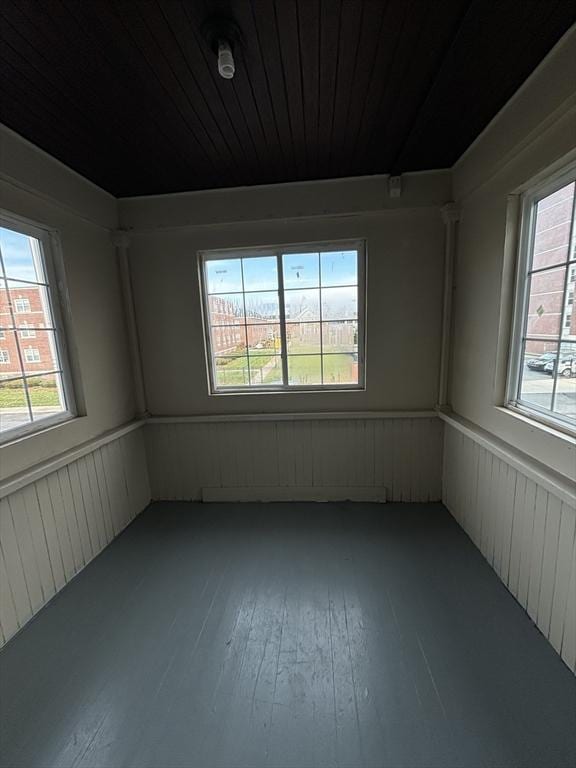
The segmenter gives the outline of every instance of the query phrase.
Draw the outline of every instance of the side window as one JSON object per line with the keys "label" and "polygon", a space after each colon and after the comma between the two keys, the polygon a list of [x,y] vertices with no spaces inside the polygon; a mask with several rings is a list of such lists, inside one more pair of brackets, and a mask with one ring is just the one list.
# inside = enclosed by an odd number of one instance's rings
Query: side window
{"label": "side window", "polygon": [[0,353],[0,442],[29,433],[74,416],[75,410],[64,332],[59,308],[50,233],[42,228],[2,219],[0,221],[0,335],[2,342]]}
{"label": "side window", "polygon": [[508,402],[554,424],[572,429],[576,426],[576,315],[573,310],[576,284],[575,231],[576,171],[539,191],[526,195],[523,208],[523,235],[520,253],[516,292],[516,319],[512,345]]}

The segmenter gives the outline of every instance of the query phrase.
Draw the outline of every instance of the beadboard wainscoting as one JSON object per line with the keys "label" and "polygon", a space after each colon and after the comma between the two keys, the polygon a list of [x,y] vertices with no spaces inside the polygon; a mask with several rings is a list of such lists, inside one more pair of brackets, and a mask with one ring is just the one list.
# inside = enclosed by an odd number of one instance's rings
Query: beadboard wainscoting
{"label": "beadboard wainscoting", "polygon": [[152,497],[159,500],[296,500],[326,498],[403,501],[438,501],[441,497],[442,423],[432,411],[421,414],[297,414],[288,416],[270,415],[223,417],[151,418],[146,424],[146,440]]}
{"label": "beadboard wainscoting", "polygon": [[447,417],[445,421],[443,486],[443,502],[508,588],[569,667],[576,672],[576,499],[568,483],[557,477],[546,477],[546,470],[498,443],[466,423]]}
{"label": "beadboard wainscoting", "polygon": [[21,628],[66,584],[113,540],[150,502],[150,494],[142,425],[138,424],[120,429],[3,484],[0,502],[0,644],[4,644]]}

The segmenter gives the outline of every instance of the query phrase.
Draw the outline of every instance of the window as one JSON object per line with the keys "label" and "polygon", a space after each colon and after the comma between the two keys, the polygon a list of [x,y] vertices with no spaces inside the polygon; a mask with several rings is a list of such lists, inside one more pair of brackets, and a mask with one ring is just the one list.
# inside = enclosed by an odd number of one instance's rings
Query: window
{"label": "window", "polygon": [[256,391],[359,389],[364,386],[364,243],[338,243],[324,246],[313,245],[250,251],[208,252],[201,254],[201,272],[210,384],[212,393]]}
{"label": "window", "polygon": [[576,316],[573,311],[576,276],[575,247],[575,209],[576,169],[557,178],[524,196],[521,245],[518,269],[516,307],[509,380],[508,403],[530,412],[534,416],[571,431],[576,427]]}
{"label": "window", "polygon": [[13,301],[14,313],[27,313],[31,311],[30,300],[27,298],[19,297],[15,297]]}
{"label": "window", "polygon": [[36,331],[32,328],[31,328],[27,322],[22,322],[21,326],[20,337],[23,339],[36,338]]}
{"label": "window", "polygon": [[35,348],[29,347],[24,350],[24,358],[26,362],[31,363],[39,363],[41,360],[39,349]]}
{"label": "window", "polygon": [[[66,352],[65,340],[56,290],[56,267],[52,251],[53,236],[47,230],[2,216],[0,220],[0,324],[6,349],[0,350],[2,369],[0,376],[0,440],[8,440],[74,416],[74,403]],[[24,346],[22,339],[35,338],[35,346]],[[26,321],[19,317],[26,312]]]}

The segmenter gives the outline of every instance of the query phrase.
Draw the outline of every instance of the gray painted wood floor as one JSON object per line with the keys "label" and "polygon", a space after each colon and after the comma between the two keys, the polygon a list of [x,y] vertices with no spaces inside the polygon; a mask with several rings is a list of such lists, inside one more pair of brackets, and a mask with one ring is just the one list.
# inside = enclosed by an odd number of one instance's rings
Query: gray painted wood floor
{"label": "gray painted wood floor", "polygon": [[185,766],[325,766],[520,767],[573,766],[576,761],[576,681],[441,505],[289,504],[233,505],[158,503],[148,508],[125,532],[49,604],[1,653],[2,767],[175,768]]}

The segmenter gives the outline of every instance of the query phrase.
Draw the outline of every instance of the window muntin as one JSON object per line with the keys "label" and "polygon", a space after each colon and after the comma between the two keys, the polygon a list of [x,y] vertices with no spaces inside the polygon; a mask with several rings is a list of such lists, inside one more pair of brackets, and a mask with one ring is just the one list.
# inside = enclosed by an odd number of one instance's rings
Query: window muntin
{"label": "window muntin", "polygon": [[5,354],[0,375],[0,442],[26,434],[74,416],[74,404],[63,329],[54,288],[56,280],[52,257],[50,233],[38,227],[1,216],[0,221],[0,324]]}
{"label": "window muntin", "polygon": [[555,184],[549,184],[537,193],[526,195],[523,210],[523,236],[517,287],[517,311],[516,330],[512,346],[512,360],[508,403],[527,410],[549,422],[572,430],[576,429],[576,315],[573,310],[576,281],[575,236],[576,176],[574,171],[571,175],[564,174]]}
{"label": "window muntin", "polygon": [[316,245],[268,249],[262,252],[248,251],[208,252],[201,254],[201,274],[211,392],[215,393],[257,391],[278,391],[300,389],[358,389],[364,386],[363,350],[364,264],[364,244],[356,242],[323,246]]}

